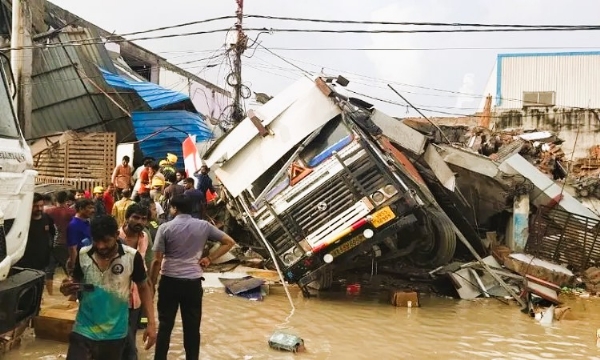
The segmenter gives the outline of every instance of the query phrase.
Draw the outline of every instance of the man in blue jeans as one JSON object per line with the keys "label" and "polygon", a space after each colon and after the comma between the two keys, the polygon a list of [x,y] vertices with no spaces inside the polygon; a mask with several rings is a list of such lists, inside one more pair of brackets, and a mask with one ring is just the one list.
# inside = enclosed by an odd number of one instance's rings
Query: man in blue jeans
{"label": "man in blue jeans", "polygon": [[[182,195],[173,197],[170,203],[170,211],[174,219],[161,225],[158,229],[154,245],[154,259],[150,273],[150,282],[155,285],[159,272],[161,276],[158,291],[158,302],[157,306],[159,322],[159,327],[154,360],[167,360],[171,334],[179,306],[180,307],[183,326],[183,338],[186,360],[198,360],[200,350],[200,328],[202,309],[202,299],[203,295],[202,282],[203,268],[209,265],[212,259],[217,259],[229,251],[235,244],[233,239],[206,221],[193,218],[190,214],[192,210],[192,203],[190,198]],[[208,239],[221,242],[221,246],[208,257],[202,258],[203,250]]]}

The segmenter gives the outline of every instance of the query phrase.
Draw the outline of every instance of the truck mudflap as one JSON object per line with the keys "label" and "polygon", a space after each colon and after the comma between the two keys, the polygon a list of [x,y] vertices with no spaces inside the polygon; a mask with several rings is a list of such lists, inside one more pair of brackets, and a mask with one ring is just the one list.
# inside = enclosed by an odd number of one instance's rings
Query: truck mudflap
{"label": "truck mudflap", "polygon": [[12,330],[20,323],[38,314],[43,293],[45,273],[41,271],[14,267],[11,272],[8,278],[0,283],[0,335]]}

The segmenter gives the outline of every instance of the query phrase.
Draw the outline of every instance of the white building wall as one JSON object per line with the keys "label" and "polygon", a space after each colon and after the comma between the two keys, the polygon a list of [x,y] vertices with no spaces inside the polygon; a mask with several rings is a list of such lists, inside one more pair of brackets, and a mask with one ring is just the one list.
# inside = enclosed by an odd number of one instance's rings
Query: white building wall
{"label": "white building wall", "polygon": [[[493,105],[497,111],[513,109],[522,109],[522,102],[523,92],[544,91],[555,91],[555,107],[561,108],[570,107],[593,108],[600,108],[600,52],[584,53],[532,54],[502,54],[498,56],[496,70],[492,74],[485,91],[493,95]],[[498,78],[501,82],[498,88]]]}
{"label": "white building wall", "polygon": [[158,84],[166,88],[188,94],[197,110],[209,120],[212,118],[218,118],[229,103],[229,98],[225,95],[215,91],[202,84],[195,82],[197,81],[190,80],[186,77],[164,68],[160,68]]}

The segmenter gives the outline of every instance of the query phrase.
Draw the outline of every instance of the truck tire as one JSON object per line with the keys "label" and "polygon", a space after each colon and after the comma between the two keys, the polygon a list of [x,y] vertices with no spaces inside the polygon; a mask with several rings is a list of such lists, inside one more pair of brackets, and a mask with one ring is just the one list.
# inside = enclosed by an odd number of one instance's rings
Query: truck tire
{"label": "truck tire", "polygon": [[413,262],[417,265],[421,266],[434,268],[448,264],[453,259],[456,249],[456,236],[451,222],[445,214],[437,210],[428,210],[428,217],[430,221],[430,226],[433,245],[428,251],[421,252],[417,249],[415,253],[412,257]]}

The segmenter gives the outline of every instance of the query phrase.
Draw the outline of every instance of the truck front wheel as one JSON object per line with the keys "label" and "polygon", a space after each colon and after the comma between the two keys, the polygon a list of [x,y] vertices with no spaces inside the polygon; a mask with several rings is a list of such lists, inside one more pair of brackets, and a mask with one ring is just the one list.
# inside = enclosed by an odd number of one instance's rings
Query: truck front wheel
{"label": "truck front wheel", "polygon": [[445,214],[438,210],[429,210],[427,212],[428,225],[427,223],[428,231],[423,240],[421,245],[417,245],[415,252],[410,256],[411,260],[418,266],[435,268],[447,264],[453,259],[456,248],[456,236],[451,222]]}

